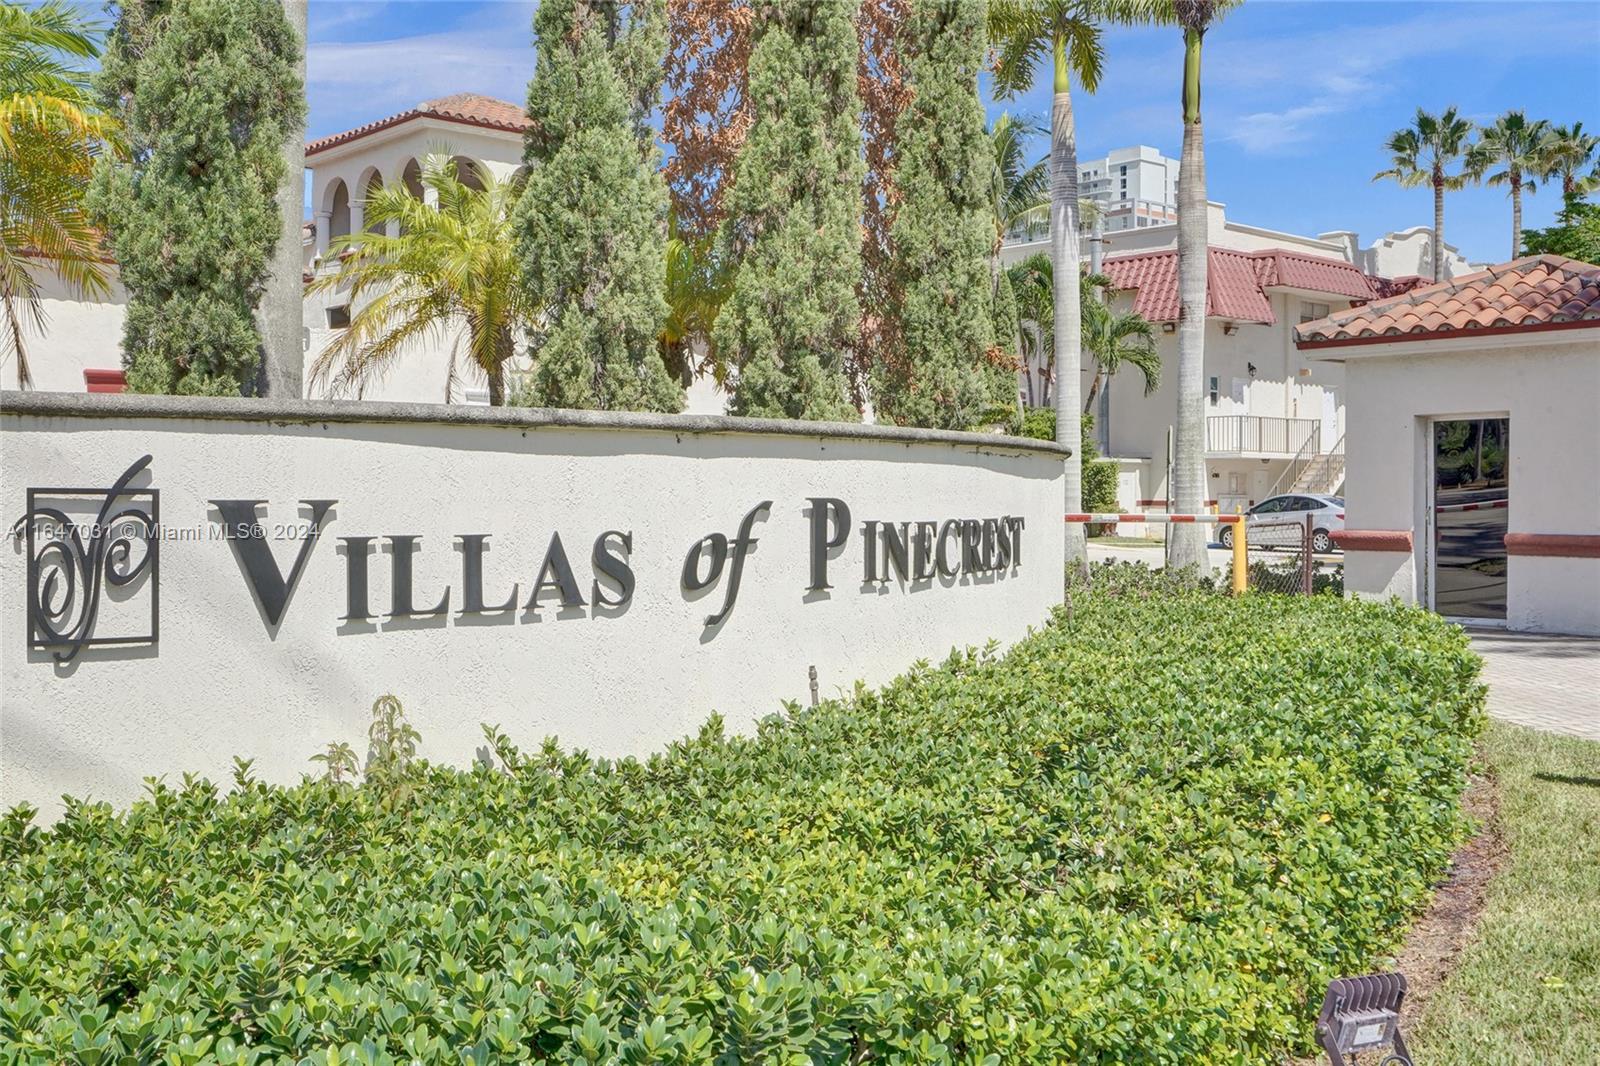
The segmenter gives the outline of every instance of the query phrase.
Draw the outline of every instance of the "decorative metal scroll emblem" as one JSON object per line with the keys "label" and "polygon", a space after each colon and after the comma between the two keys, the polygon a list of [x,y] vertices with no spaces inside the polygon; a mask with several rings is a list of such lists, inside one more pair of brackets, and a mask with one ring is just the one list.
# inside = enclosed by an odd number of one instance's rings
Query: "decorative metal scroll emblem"
{"label": "decorative metal scroll emblem", "polygon": [[[57,663],[71,662],[82,648],[96,645],[154,643],[158,638],[159,517],[157,489],[128,487],[153,459],[148,454],[131,465],[110,489],[52,488],[27,490],[27,513],[14,525],[12,533],[26,538],[29,647],[50,649]],[[97,631],[104,594],[115,603],[116,614],[111,633]],[[142,625],[142,605],[136,601],[148,596],[148,627]],[[99,500],[98,513],[89,514]]]}

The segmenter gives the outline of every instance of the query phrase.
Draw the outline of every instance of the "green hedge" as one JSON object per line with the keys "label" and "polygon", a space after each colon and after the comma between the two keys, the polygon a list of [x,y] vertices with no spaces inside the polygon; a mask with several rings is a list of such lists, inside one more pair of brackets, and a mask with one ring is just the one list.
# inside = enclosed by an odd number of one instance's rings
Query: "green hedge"
{"label": "green hedge", "polygon": [[[1081,492],[1083,510],[1088,513],[1115,513],[1122,510],[1118,499],[1118,463],[1101,459],[1095,440],[1093,416],[1087,413],[1081,416],[1081,446],[1080,451],[1082,487]],[[1023,412],[1020,430],[1022,436],[1045,440],[1055,440],[1056,415],[1053,408],[1028,408]],[[1090,526],[1091,533],[1096,532],[1101,526]],[[1114,527],[1102,523],[1106,528],[1114,533]]]}
{"label": "green hedge", "polygon": [[649,761],[604,762],[547,746],[524,756],[500,740],[498,765],[463,771],[424,765],[405,791],[310,780],[284,789],[241,778],[229,795],[202,781],[159,786],[125,813],[84,803],[44,834],[13,814],[0,831],[0,1062],[765,1062],[1156,1063],[1261,1062],[1308,1037],[1312,1004],[1331,975],[1366,970],[1422,902],[1464,829],[1456,802],[1482,713],[1476,661],[1459,631],[1418,610],[1343,601],[1162,591],[1122,570],[1005,656],[973,652],[915,670],[883,690],[766,720],[753,737],[725,737],[717,723]]}

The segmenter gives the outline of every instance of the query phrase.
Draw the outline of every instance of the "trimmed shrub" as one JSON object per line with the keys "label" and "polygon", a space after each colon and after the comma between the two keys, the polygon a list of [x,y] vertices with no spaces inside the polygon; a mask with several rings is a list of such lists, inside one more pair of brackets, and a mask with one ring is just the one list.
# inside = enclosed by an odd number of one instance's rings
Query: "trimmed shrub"
{"label": "trimmed shrub", "polygon": [[883,689],[766,719],[751,737],[724,737],[719,723],[647,760],[600,761],[553,744],[526,755],[490,729],[496,764],[460,770],[411,762],[404,791],[307,779],[289,788],[259,783],[242,766],[230,795],[203,781],[157,784],[127,812],[79,802],[46,833],[15,812],[0,825],[0,1059],[9,1062],[714,1062],[1259,1063],[1308,1040],[1313,1007],[1330,975],[1367,970],[1425,899],[1465,828],[1457,803],[1482,712],[1476,660],[1459,630],[1420,610],[1323,598],[1216,597],[1121,568],[1006,655],[970,652],[915,669]]}
{"label": "trimmed shrub", "polygon": [[[1083,414],[1081,418],[1081,443],[1079,455],[1082,465],[1082,506],[1086,513],[1114,513],[1121,510],[1118,498],[1118,465],[1114,462],[1100,459],[1095,439],[1093,415]],[[1035,439],[1054,440],[1056,419],[1054,408],[1028,408],[1023,412],[1019,435]],[[1115,532],[1115,527],[1101,522],[1090,526],[1089,532],[1094,535],[1104,532]]]}

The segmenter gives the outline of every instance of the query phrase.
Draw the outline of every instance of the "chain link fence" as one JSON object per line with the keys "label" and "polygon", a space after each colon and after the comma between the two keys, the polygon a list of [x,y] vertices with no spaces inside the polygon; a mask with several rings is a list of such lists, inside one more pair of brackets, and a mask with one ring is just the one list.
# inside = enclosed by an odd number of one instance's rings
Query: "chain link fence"
{"label": "chain link fence", "polygon": [[[1166,529],[1177,523],[1207,524],[1216,527],[1213,542],[1227,552],[1226,561],[1217,559],[1217,550],[1212,548],[1213,582],[1218,591],[1235,593],[1254,592],[1284,595],[1343,594],[1343,557],[1324,534],[1318,535],[1309,519],[1303,522],[1289,520],[1247,523],[1243,515],[1079,514],[1065,516],[1068,522],[1083,522],[1091,529],[1113,529],[1125,524],[1158,524]],[[1235,574],[1243,560],[1243,580]]]}
{"label": "chain link fence", "polygon": [[[1343,592],[1342,555],[1331,551],[1317,552],[1312,525],[1308,522],[1283,521],[1249,524],[1244,536],[1247,548],[1247,566],[1246,587],[1252,591],[1297,595],[1331,592],[1338,594]],[[1227,573],[1231,583],[1234,562],[1230,562]]]}

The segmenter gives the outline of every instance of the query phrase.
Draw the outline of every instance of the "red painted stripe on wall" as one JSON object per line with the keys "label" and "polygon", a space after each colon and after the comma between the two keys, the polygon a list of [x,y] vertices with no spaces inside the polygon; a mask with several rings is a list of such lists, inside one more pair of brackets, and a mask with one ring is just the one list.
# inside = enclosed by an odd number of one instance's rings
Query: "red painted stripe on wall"
{"label": "red painted stripe on wall", "polygon": [[85,377],[86,391],[92,393],[121,393],[125,391],[125,376],[123,370],[111,369],[85,369],[83,372]]}
{"label": "red painted stripe on wall", "polygon": [[1384,552],[1411,552],[1413,548],[1412,530],[1356,530],[1346,529],[1331,533],[1331,538],[1336,545],[1345,550]]}
{"label": "red painted stripe on wall", "polygon": [[1504,538],[1507,554],[1516,556],[1600,559],[1600,535],[1578,534],[1507,533]]}

